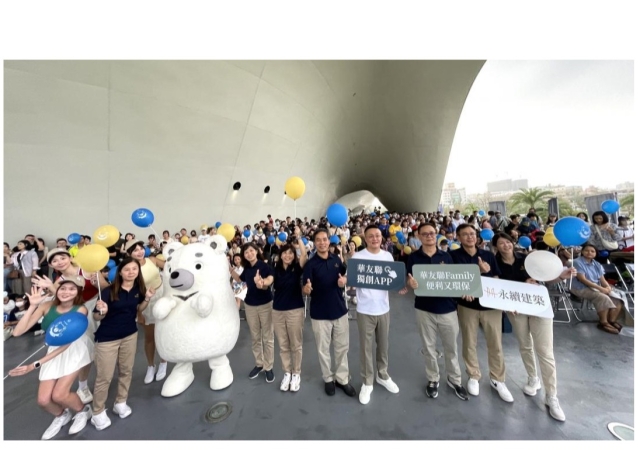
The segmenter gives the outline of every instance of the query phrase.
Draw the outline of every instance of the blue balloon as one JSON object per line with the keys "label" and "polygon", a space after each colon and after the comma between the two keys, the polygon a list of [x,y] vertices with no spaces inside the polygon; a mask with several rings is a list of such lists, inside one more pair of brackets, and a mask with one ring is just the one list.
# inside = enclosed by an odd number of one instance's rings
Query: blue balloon
{"label": "blue balloon", "polygon": [[302,241],[305,246],[307,245],[309,241],[308,240],[307,238],[302,238]]}
{"label": "blue balloon", "polygon": [[145,208],[139,208],[133,212],[131,217],[132,221],[136,226],[144,228],[152,225],[154,221],[154,214],[149,209]]}
{"label": "blue balloon", "polygon": [[342,205],[338,203],[334,203],[328,208],[327,213],[327,218],[330,223],[338,227],[342,226],[346,224],[348,220],[348,212],[346,208]]}
{"label": "blue balloon", "polygon": [[115,267],[111,267],[108,273],[108,279],[109,283],[113,283],[115,280],[117,272],[117,266],[113,266]]}
{"label": "blue balloon", "polygon": [[275,237],[273,236],[269,236],[267,239],[268,244],[272,245],[273,244],[275,243]]}
{"label": "blue balloon", "polygon": [[518,240],[518,244],[522,247],[526,248],[530,247],[532,242],[530,238],[526,236],[521,236]]}
{"label": "blue balloon", "polygon": [[243,235],[247,238],[249,238],[251,235],[251,231],[249,230],[245,230],[243,233]]}
{"label": "blue balloon", "polygon": [[386,219],[389,219],[389,215],[386,213],[382,216]]}
{"label": "blue balloon", "polygon": [[72,233],[67,237],[67,241],[71,244],[76,244],[80,241],[82,237],[80,234],[76,233]]}
{"label": "blue balloon", "polygon": [[487,241],[491,240],[494,235],[494,232],[490,229],[483,229],[480,234],[481,238],[485,241]]}
{"label": "blue balloon", "polygon": [[579,218],[571,216],[560,218],[553,228],[554,235],[563,246],[578,246],[583,244],[588,240],[591,235],[591,231],[588,223]]}
{"label": "blue balloon", "polygon": [[215,225],[216,228],[218,228],[223,224],[220,222],[216,222]]}
{"label": "blue balloon", "polygon": [[84,314],[74,311],[62,315],[55,319],[53,323],[49,327],[46,332],[45,341],[48,346],[61,346],[69,344],[81,337],[87,329],[88,325],[88,318]]}
{"label": "blue balloon", "polygon": [[399,239],[403,238],[404,237],[404,233],[401,231],[399,231],[395,233],[395,236]]}
{"label": "blue balloon", "polygon": [[284,232],[280,232],[278,235],[278,239],[283,242],[285,242],[287,238],[287,234]]}
{"label": "blue balloon", "polygon": [[607,200],[602,203],[601,207],[602,211],[603,211],[608,214],[613,214],[617,212],[620,208],[620,206],[618,202],[614,200]]}
{"label": "blue balloon", "polygon": [[107,264],[107,266],[110,270],[111,269],[117,266],[115,261],[111,259],[110,258]]}
{"label": "blue balloon", "polygon": [[375,211],[374,213],[373,211],[370,215],[371,217],[375,217],[376,215]]}
{"label": "blue balloon", "polygon": [[332,235],[330,238],[330,243],[333,244],[340,244],[340,238],[336,235]]}
{"label": "blue balloon", "polygon": [[149,247],[145,247],[145,257],[149,257],[151,253],[151,249]]}
{"label": "blue balloon", "polygon": [[484,215],[486,214],[484,210],[479,210],[478,213],[478,215],[482,217],[482,216],[486,216]]}

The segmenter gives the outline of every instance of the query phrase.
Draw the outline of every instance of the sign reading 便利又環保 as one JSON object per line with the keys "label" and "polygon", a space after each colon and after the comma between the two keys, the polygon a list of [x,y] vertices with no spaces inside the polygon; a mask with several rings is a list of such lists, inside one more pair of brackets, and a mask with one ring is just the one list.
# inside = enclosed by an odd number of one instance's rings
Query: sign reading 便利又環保
{"label": "sign reading \u4fbf\u5229\u53c8\u74b0\u4fdd", "polygon": [[412,276],[418,283],[418,287],[415,291],[415,296],[434,297],[449,297],[458,298],[466,295],[478,298],[482,296],[482,288],[480,271],[478,266],[473,264],[461,264],[457,265],[447,264],[425,265],[421,264],[413,265],[412,272]]}

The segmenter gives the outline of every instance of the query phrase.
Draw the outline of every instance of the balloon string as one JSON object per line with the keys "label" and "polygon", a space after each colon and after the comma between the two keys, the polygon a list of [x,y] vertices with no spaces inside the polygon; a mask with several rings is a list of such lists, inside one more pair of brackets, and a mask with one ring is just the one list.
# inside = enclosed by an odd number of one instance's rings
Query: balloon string
{"label": "balloon string", "polygon": [[[572,270],[574,266],[573,263],[573,251],[572,249],[571,258],[571,268]],[[571,290],[572,282],[572,280],[573,276],[571,276],[569,280],[569,290]]]}
{"label": "balloon string", "polygon": [[148,227],[150,227],[158,239],[160,239],[160,236],[159,235],[151,225]]}
{"label": "balloon string", "polygon": [[96,272],[96,281],[98,292],[99,301],[101,301],[101,288],[100,283],[99,272]]}
{"label": "balloon string", "polygon": [[[36,354],[41,350],[47,346],[46,344],[41,347],[19,364],[15,367],[19,367],[22,365],[28,360]],[[9,378],[9,374],[8,374],[2,379],[5,380],[8,376]]]}

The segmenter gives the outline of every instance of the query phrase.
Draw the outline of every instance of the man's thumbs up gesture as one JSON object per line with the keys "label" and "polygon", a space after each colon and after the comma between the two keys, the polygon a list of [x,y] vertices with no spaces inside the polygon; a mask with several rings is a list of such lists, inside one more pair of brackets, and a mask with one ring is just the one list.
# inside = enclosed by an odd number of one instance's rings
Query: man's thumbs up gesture
{"label": "man's thumbs up gesture", "polygon": [[408,286],[415,290],[416,289],[418,288],[418,282],[413,278],[411,274],[408,274]]}
{"label": "man's thumbs up gesture", "polygon": [[347,279],[343,275],[339,274],[338,282],[338,286],[341,288],[343,288],[345,285],[346,287]]}

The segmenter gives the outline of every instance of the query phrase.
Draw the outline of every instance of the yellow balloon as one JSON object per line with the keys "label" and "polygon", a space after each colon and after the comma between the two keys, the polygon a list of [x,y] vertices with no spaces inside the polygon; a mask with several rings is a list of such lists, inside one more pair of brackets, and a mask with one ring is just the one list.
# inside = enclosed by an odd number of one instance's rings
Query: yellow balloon
{"label": "yellow balloon", "polygon": [[181,237],[180,242],[185,245],[189,244],[189,237],[185,235]]}
{"label": "yellow balloon", "polygon": [[411,247],[407,246],[405,246],[404,249],[404,253],[408,255],[412,253],[412,251]]}
{"label": "yellow balloon", "polygon": [[208,229],[208,225],[206,224],[202,224],[200,228],[202,231],[202,229],[206,230]]}
{"label": "yellow balloon", "polygon": [[460,247],[461,246],[457,243],[452,243],[451,245],[451,249],[459,249]]}
{"label": "yellow balloon", "polygon": [[396,243],[395,245],[397,249],[401,250],[403,249],[403,245],[399,243]]}
{"label": "yellow balloon", "polygon": [[295,201],[296,200],[303,196],[306,188],[304,181],[299,177],[293,176],[288,179],[285,184],[285,191],[288,197],[289,197]]}
{"label": "yellow balloon", "polygon": [[120,235],[119,230],[115,227],[111,225],[105,225],[100,227],[94,232],[93,237],[93,242],[106,248],[114,245],[119,239]]}
{"label": "yellow balloon", "polygon": [[352,240],[356,245],[356,247],[360,247],[362,245],[362,241],[360,237],[358,236],[354,236],[352,239]]}
{"label": "yellow balloon", "polygon": [[234,238],[235,234],[235,229],[231,224],[225,223],[218,228],[217,234],[221,235],[225,238],[227,242],[229,242]]}
{"label": "yellow balloon", "polygon": [[341,236],[341,242],[346,244],[347,242],[347,237],[345,236]]}
{"label": "yellow balloon", "polygon": [[543,242],[545,243],[550,247],[556,247],[560,245],[559,241],[555,236],[553,232],[553,227],[549,227],[551,228],[548,228],[543,237]]}
{"label": "yellow balloon", "polygon": [[277,237],[275,242],[277,247],[278,245],[278,247],[281,246],[283,244],[285,244],[279,239]]}
{"label": "yellow balloon", "polygon": [[89,273],[98,272],[106,266],[109,260],[109,253],[106,247],[98,244],[89,244],[80,249],[75,259],[76,263],[81,267],[83,271]]}

